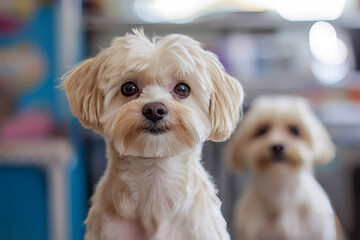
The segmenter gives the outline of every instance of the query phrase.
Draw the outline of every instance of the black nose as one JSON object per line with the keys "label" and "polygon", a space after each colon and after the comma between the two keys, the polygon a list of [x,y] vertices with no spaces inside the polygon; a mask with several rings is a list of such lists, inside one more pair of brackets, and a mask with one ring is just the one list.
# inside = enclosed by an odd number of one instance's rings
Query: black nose
{"label": "black nose", "polygon": [[163,103],[157,102],[152,102],[154,103],[149,103],[145,104],[142,110],[142,114],[148,119],[154,122],[156,122],[160,120],[167,115],[168,111],[167,112],[167,108]]}
{"label": "black nose", "polygon": [[284,153],[284,146],[280,144],[275,144],[277,145],[273,145],[271,148],[272,152],[275,156],[282,156]]}

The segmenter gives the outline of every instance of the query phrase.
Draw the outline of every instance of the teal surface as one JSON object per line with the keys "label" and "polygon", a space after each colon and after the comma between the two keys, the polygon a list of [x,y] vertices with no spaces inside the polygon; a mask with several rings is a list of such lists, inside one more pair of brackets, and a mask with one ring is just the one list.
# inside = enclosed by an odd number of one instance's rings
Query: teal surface
{"label": "teal surface", "polygon": [[84,240],[85,229],[84,220],[85,222],[88,207],[87,203],[88,199],[87,191],[88,191],[87,185],[86,168],[86,163],[84,158],[79,158],[77,161],[76,157],[69,165],[67,170],[68,190],[67,194],[69,195],[68,201],[68,205],[71,206],[68,213],[70,218],[69,217],[68,227],[70,231],[71,235],[68,239],[77,240]]}
{"label": "teal surface", "polygon": [[2,166],[0,169],[0,239],[5,240],[44,240],[48,239],[48,223],[46,187],[46,179],[45,174],[40,168],[24,167],[6,167]]}

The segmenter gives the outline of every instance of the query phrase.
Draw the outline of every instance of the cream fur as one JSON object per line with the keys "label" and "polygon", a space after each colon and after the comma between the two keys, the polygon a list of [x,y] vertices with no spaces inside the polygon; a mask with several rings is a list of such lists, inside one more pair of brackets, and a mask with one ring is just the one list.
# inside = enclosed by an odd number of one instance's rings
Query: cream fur
{"label": "cream fur", "polygon": [[[226,151],[228,163],[232,169],[242,170],[246,165],[252,172],[252,180],[245,193],[241,196],[236,205],[234,226],[236,234],[236,239],[249,240],[328,240],[337,239],[337,235],[335,223],[335,214],[326,193],[315,179],[312,173],[314,164],[323,164],[329,162],[334,156],[335,148],[327,132],[324,127],[311,111],[309,106],[303,98],[292,96],[265,96],[256,100],[239,128],[231,140]],[[277,144],[283,145],[285,150],[283,160],[277,161],[271,151],[271,147]],[[298,136],[290,131],[294,127],[298,130]]]}
{"label": "cream fur", "polygon": [[[220,209],[221,203],[217,197],[217,192],[212,181],[200,162],[202,145],[205,140],[222,141],[228,138],[233,131],[239,119],[239,113],[243,99],[243,91],[239,82],[226,73],[215,55],[203,49],[200,44],[187,36],[176,34],[150,41],[141,30],[135,30],[130,34],[114,39],[110,47],[101,51],[96,57],[87,60],[64,76],[64,86],[73,113],[85,127],[91,128],[102,135],[106,141],[108,163],[106,171],[100,181],[92,198],[92,204],[86,221],[87,229],[85,240],[136,240],[145,239],[168,240],[185,239],[189,240],[220,239],[229,239],[225,222]],[[153,102],[161,102],[168,108],[168,115],[156,125],[168,130],[161,134],[152,134],[146,131],[150,123],[142,114],[143,105]],[[121,87],[127,81],[132,81],[137,85],[139,92],[131,97],[122,96]],[[176,85],[182,82],[191,87],[191,94],[185,98],[178,97],[173,90]]]}

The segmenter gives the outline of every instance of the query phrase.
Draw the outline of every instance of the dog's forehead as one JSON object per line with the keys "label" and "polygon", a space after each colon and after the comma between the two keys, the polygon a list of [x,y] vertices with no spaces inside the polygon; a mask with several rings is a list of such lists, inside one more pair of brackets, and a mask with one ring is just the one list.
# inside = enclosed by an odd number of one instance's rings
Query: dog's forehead
{"label": "dog's forehead", "polygon": [[291,96],[287,97],[280,96],[264,96],[266,97],[261,97],[255,100],[252,105],[247,117],[251,122],[256,123],[263,123],[280,124],[284,123],[291,124],[300,124],[311,112],[310,108],[307,103],[303,98]]}
{"label": "dog's forehead", "polygon": [[163,68],[176,66],[181,71],[188,72],[204,65],[203,58],[206,54],[206,51],[201,47],[200,43],[186,36],[179,34],[172,34],[159,39],[158,41],[151,41],[144,36],[128,35],[115,39],[107,52],[110,57],[124,60],[122,61],[111,61],[112,63],[123,64],[130,68],[137,70],[142,70],[148,67],[158,67]]}
{"label": "dog's forehead", "polygon": [[182,35],[170,35],[163,38],[156,42],[152,42],[145,38],[131,35],[125,37],[113,42],[112,47],[106,51],[107,56],[106,65],[106,74],[111,86],[116,83],[120,79],[124,80],[129,72],[136,77],[140,77],[141,81],[145,84],[156,84],[164,86],[176,81],[184,81],[199,89],[206,91],[211,87],[211,80],[206,68],[206,58],[210,56],[196,41]]}

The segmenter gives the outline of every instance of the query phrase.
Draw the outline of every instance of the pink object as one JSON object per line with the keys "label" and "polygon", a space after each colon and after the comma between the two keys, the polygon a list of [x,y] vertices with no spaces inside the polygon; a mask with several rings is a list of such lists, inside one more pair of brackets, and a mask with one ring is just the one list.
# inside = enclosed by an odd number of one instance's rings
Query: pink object
{"label": "pink object", "polygon": [[53,127],[53,123],[49,114],[42,112],[34,112],[22,114],[4,119],[4,120],[0,126],[0,138],[3,140],[13,140],[26,139],[41,138],[49,136]]}

